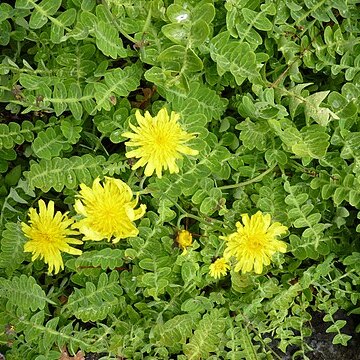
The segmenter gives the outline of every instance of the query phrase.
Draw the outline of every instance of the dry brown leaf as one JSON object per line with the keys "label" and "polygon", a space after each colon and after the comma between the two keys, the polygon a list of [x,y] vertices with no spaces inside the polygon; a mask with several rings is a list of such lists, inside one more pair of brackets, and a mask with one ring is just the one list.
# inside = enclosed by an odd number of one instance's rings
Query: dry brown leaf
{"label": "dry brown leaf", "polygon": [[75,355],[74,357],[70,356],[67,350],[66,346],[64,346],[62,350],[61,355],[59,359],[60,360],[85,360],[85,355],[82,351],[78,351]]}

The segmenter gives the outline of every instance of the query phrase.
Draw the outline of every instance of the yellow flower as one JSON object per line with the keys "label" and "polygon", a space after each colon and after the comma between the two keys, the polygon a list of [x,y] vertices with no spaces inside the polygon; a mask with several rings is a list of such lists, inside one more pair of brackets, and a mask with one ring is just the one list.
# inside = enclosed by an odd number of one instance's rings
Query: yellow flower
{"label": "yellow flower", "polygon": [[138,147],[137,149],[127,152],[126,157],[130,158],[134,157],[140,159],[133,165],[132,170],[146,165],[145,172],[145,176],[150,176],[155,172],[160,179],[162,176],[162,169],[169,170],[170,173],[178,173],[179,169],[175,161],[182,158],[182,154],[193,155],[197,155],[198,151],[192,149],[184,144],[188,141],[194,138],[194,134],[190,134],[183,130],[178,123],[180,115],[174,112],[169,116],[166,108],[162,108],[155,117],[152,117],[149,112],[145,112],[143,117],[138,109],[135,114],[139,127],[129,124],[134,133],[130,132],[123,133],[122,136],[130,138],[125,144],[130,147]]}
{"label": "yellow flower", "polygon": [[216,279],[226,275],[228,270],[230,269],[230,267],[226,260],[223,258],[219,258],[213,263],[209,266],[209,275],[215,278]]}
{"label": "yellow flower", "polygon": [[100,183],[100,178],[95,179],[91,188],[82,183],[80,186],[80,191],[74,207],[76,212],[84,217],[72,226],[78,228],[81,233],[85,235],[83,240],[88,240],[99,241],[106,238],[109,242],[113,237],[112,242],[117,243],[120,239],[137,236],[138,230],[132,222],[143,216],[145,212],[146,206],[142,205],[135,209],[139,198],[133,199],[133,194],[129,186],[122,181],[117,179],[106,177],[103,186]]}
{"label": "yellow flower", "polygon": [[243,225],[239,222],[236,223],[237,231],[225,237],[221,237],[227,242],[227,246],[224,252],[224,257],[227,261],[233,256],[236,260],[235,271],[250,272],[253,270],[258,274],[262,273],[264,265],[269,265],[273,254],[277,252],[286,252],[286,243],[275,238],[287,231],[287,227],[282,225],[278,221],[271,225],[271,218],[270,214],[264,215],[259,211],[250,218],[247,214],[242,215],[242,221]]}
{"label": "yellow flower", "polygon": [[185,230],[180,230],[177,235],[176,240],[179,246],[183,251],[183,255],[187,253],[187,247],[191,246],[192,244],[192,235],[189,231]]}
{"label": "yellow flower", "polygon": [[81,255],[83,251],[73,248],[68,244],[82,244],[82,241],[69,237],[69,236],[78,234],[78,232],[68,228],[75,221],[68,218],[66,214],[62,214],[58,210],[54,217],[54,201],[49,201],[47,208],[44,200],[39,200],[39,214],[34,208],[30,208],[29,213],[29,226],[25,223],[21,222],[22,230],[28,239],[24,246],[24,252],[32,252],[32,262],[38,258],[43,259],[48,266],[48,271],[49,275],[53,270],[56,275],[60,270],[64,268],[61,252],[64,252],[75,255]]}

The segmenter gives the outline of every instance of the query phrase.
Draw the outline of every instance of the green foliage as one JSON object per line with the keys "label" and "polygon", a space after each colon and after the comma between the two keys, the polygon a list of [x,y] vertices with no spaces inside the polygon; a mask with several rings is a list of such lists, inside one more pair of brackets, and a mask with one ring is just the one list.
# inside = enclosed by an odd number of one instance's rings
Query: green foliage
{"label": "green foliage", "polygon": [[187,344],[183,345],[184,353],[187,357],[189,359],[208,358],[210,352],[216,352],[220,342],[220,337],[225,327],[225,319],[221,317],[221,311],[216,309],[208,314],[204,315],[202,319],[199,323],[193,335]]}
{"label": "green foliage", "polygon": [[5,269],[6,273],[10,274],[20,267],[20,266],[25,259],[25,255],[23,250],[23,246],[25,242],[25,237],[20,228],[19,224],[10,222],[6,224],[6,228],[3,230],[2,235],[1,247],[0,268]]}
{"label": "green foliage", "polygon": [[87,282],[85,289],[75,289],[73,293],[70,296],[64,310],[69,311],[75,315],[79,319],[85,322],[89,321],[96,321],[105,319],[109,314],[113,312],[118,302],[118,297],[122,294],[122,290],[118,283],[118,272],[112,272],[108,277],[106,273],[101,274],[98,280],[97,286],[91,282]]}
{"label": "green foliage", "polygon": [[54,302],[47,298],[45,293],[37,283],[33,277],[28,277],[23,274],[19,277],[15,276],[9,279],[0,279],[1,297],[6,298],[8,306],[15,306],[22,310],[26,311],[30,310],[34,312],[38,309],[43,310],[47,302],[48,303],[55,304]]}
{"label": "green foliage", "polygon": [[30,166],[29,171],[25,172],[24,175],[32,189],[39,188],[43,191],[47,192],[53,187],[55,191],[60,191],[65,187],[72,189],[81,183],[90,184],[91,180],[102,174],[101,166],[104,162],[104,157],[100,156],[94,157],[88,154],[86,154],[80,157],[76,156],[69,158],[62,158],[56,157],[50,160],[43,159],[38,162],[33,162]]}
{"label": "green foliage", "polygon": [[[358,242],[360,211],[360,45],[359,8],[356,1],[267,0],[167,0],[101,1],[19,0],[0,3],[0,351],[9,359],[59,359],[65,346],[72,356],[79,350],[104,354],[110,359],[257,359],[281,357],[295,346],[294,358],[308,358],[313,314],[319,311],[336,346],[348,346],[352,335],[345,332],[346,319],[337,317],[339,313],[360,314],[360,247]],[[115,243],[87,241],[77,247],[84,252],[79,257],[62,252],[65,270],[53,276],[44,273],[43,258],[32,262],[30,253],[23,252],[26,239],[20,224],[28,221],[28,210],[41,199],[54,201],[56,209],[73,217],[79,186],[107,176],[122,179],[147,208],[145,215],[134,223],[139,231],[138,235]],[[178,174],[164,170],[161,178],[144,176],[143,168],[131,170],[136,159],[127,158],[124,132],[131,131],[137,109],[155,115],[163,107],[180,115],[179,125],[194,137],[187,144],[200,154],[177,159]],[[226,244],[220,237],[232,233],[242,214],[253,214],[260,210],[287,227],[285,254],[276,253],[261,274],[233,272],[216,280],[209,275],[209,265],[222,255]],[[193,235],[192,244],[184,252],[176,241],[178,231],[186,228]]]}

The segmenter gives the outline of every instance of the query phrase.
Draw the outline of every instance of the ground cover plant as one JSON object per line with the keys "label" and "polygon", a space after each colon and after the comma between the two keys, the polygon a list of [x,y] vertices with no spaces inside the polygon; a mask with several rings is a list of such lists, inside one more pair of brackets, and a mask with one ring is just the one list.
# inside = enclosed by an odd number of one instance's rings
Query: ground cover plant
{"label": "ground cover plant", "polygon": [[292,358],[307,359],[313,350],[308,342],[313,314],[320,314],[334,345],[347,346],[354,334],[343,332],[347,322],[336,317],[339,310],[348,315],[360,314],[360,211],[360,36],[360,8],[357,0],[323,0],[123,0],[15,0],[0,3],[0,183],[1,208],[0,297],[0,353],[8,360],[80,359],[89,354],[106,359],[279,359],[292,348]]}

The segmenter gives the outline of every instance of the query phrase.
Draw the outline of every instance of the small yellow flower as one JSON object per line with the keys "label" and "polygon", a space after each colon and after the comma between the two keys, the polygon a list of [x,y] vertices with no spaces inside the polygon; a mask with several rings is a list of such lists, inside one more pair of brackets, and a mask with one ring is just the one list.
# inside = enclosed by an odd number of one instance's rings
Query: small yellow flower
{"label": "small yellow flower", "polygon": [[224,258],[219,258],[213,263],[209,266],[209,275],[215,278],[216,279],[222,277],[220,276],[225,276],[230,268],[230,266]]}
{"label": "small yellow flower", "polygon": [[181,154],[192,155],[197,155],[198,151],[192,149],[184,144],[188,141],[194,138],[194,134],[190,134],[183,130],[178,123],[180,115],[172,111],[170,116],[165,108],[162,108],[155,117],[152,117],[149,112],[145,112],[143,117],[138,109],[135,114],[139,127],[129,124],[133,132],[126,132],[121,135],[131,139],[124,144],[130,147],[137,147],[139,148],[127,152],[126,157],[130,158],[134,157],[140,159],[133,165],[132,170],[146,165],[145,172],[145,176],[150,176],[155,172],[160,179],[162,176],[162,169],[169,170],[170,173],[178,173],[179,169],[175,161],[182,158]]}
{"label": "small yellow flower", "polygon": [[264,264],[266,266],[270,264],[271,258],[274,253],[279,252],[286,253],[286,243],[275,238],[287,231],[287,227],[282,225],[278,222],[271,224],[271,218],[270,214],[263,215],[259,210],[257,213],[249,218],[248,214],[242,215],[242,224],[239,222],[236,223],[237,231],[227,236],[222,238],[227,242],[227,246],[224,252],[224,257],[227,261],[233,256],[236,260],[235,271],[250,272],[253,270],[258,274],[262,273]]}
{"label": "small yellow flower", "polygon": [[187,247],[190,247],[192,244],[192,235],[189,231],[185,230],[180,230],[177,235],[176,240],[179,246],[183,251],[183,255],[187,253]]}
{"label": "small yellow flower", "polygon": [[49,275],[53,270],[56,275],[60,270],[64,268],[61,252],[64,252],[75,255],[81,255],[83,251],[73,248],[68,244],[82,244],[82,241],[69,237],[72,235],[78,235],[78,232],[68,228],[75,220],[69,219],[66,214],[62,214],[58,211],[54,216],[54,202],[50,200],[47,207],[43,200],[39,200],[39,213],[33,208],[29,209],[29,225],[23,222],[21,223],[22,229],[25,235],[29,240],[24,244],[24,252],[32,252],[32,262],[38,258],[43,259],[48,266],[48,271]]}
{"label": "small yellow flower", "polygon": [[141,205],[136,209],[138,198],[133,199],[133,194],[129,186],[122,181],[117,179],[106,177],[103,186],[100,183],[100,178],[95,179],[91,188],[81,183],[78,198],[75,202],[75,211],[84,217],[72,226],[78,229],[84,236],[83,240],[88,240],[99,241],[106,238],[109,242],[113,237],[112,242],[117,243],[120,239],[137,236],[138,230],[132,222],[144,216],[146,205]]}

